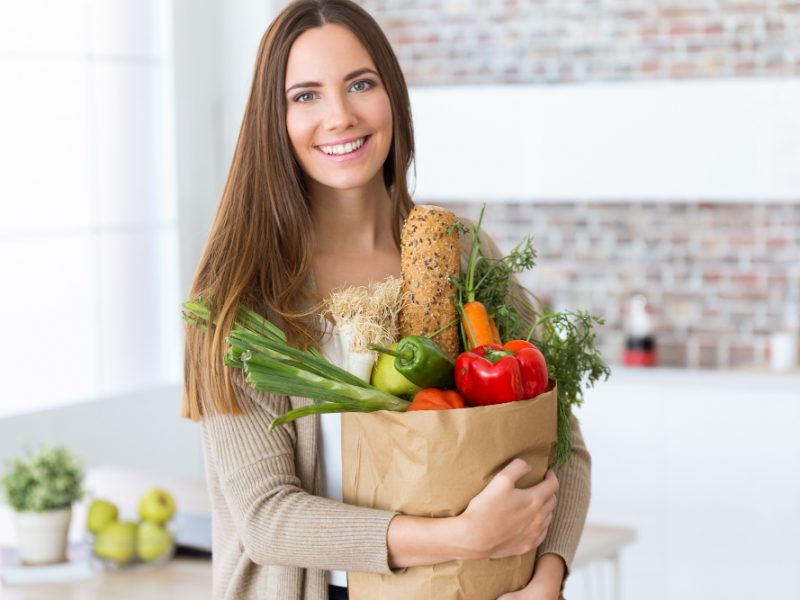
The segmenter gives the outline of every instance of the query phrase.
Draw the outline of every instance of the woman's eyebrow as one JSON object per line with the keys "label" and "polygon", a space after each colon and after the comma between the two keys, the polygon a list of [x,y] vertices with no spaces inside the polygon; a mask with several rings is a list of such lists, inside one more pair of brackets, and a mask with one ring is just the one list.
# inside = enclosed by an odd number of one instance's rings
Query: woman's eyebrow
{"label": "woman's eyebrow", "polygon": [[[344,77],[343,81],[348,81],[366,73],[373,73],[377,78],[378,73],[372,69],[365,67],[352,72]],[[286,90],[286,94],[289,94],[293,89],[303,87],[303,88],[322,87],[321,83],[313,81],[309,81],[305,82],[301,82],[293,85]]]}

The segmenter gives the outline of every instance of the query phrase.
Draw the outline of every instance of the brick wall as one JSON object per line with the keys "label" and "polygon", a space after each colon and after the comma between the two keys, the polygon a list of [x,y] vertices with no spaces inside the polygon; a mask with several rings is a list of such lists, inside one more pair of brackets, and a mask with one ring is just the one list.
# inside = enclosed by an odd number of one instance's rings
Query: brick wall
{"label": "brick wall", "polygon": [[[546,204],[504,203],[488,205],[483,225],[506,252],[525,235],[532,234],[538,255],[537,266],[522,278],[523,285],[558,308],[585,309],[607,320],[599,336],[604,353],[612,362],[619,358],[624,346],[623,309],[631,294],[644,292],[656,310],[654,325],[662,365],[708,368],[742,367],[765,363],[769,334],[782,327],[790,286],[800,287],[800,204],[718,204],[682,203]],[[446,206],[463,217],[478,218],[479,206],[453,203]]]}
{"label": "brick wall", "polygon": [[382,24],[412,85],[456,83],[551,83],[630,79],[751,76],[800,76],[800,0],[481,0],[361,0],[361,4]]}
{"label": "brick wall", "polygon": [[[624,342],[622,307],[633,292],[645,292],[657,310],[657,335],[662,365],[719,368],[766,364],[769,333],[781,328],[788,290],[800,287],[800,204],[729,203],[705,204],[689,200],[672,203],[544,204],[499,202],[490,206],[484,223],[505,250],[527,233],[534,235],[540,263],[524,282],[545,298],[564,308],[585,308],[607,319],[600,338],[606,356],[613,361],[620,357]],[[396,51],[411,85],[526,83],[563,84],[592,81],[800,75],[800,0],[361,0],[361,4],[381,23]],[[453,203],[456,213],[476,217],[478,206]]]}

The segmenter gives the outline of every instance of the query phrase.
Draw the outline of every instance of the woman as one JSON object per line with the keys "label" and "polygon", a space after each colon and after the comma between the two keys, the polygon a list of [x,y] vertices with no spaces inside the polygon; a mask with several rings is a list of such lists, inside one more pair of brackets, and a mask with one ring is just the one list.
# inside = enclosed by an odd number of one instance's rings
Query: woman
{"label": "woman", "polygon": [[260,45],[251,92],[222,200],[190,294],[211,294],[219,325],[211,335],[187,328],[183,415],[202,422],[206,468],[213,509],[214,598],[312,600],[346,597],[345,570],[389,573],[393,569],[458,559],[517,555],[538,546],[540,554],[529,586],[503,599],[557,598],[586,516],[589,462],[577,426],[573,434],[574,460],[561,474],[560,510],[555,509],[559,484],[553,471],[536,487],[518,491],[513,484],[530,469],[522,460],[513,461],[455,518],[429,519],[346,505],[329,492],[336,485],[335,451],[324,452],[333,434],[317,417],[306,417],[268,434],[267,426],[275,416],[309,401],[255,392],[243,382],[240,372],[223,367],[224,336],[231,326],[237,304],[242,301],[280,325],[295,345],[325,345],[319,305],[334,287],[358,286],[400,275],[399,233],[402,221],[413,205],[404,179],[413,158],[413,136],[407,89],[398,62],[380,28],[366,12],[348,0],[301,0],[288,6],[269,27]]}

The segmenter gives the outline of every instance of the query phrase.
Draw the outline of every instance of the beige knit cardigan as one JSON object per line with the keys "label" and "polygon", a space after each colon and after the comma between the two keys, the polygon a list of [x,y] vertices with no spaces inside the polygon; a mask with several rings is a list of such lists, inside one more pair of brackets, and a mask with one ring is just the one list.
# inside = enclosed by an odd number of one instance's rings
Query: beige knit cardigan
{"label": "beige knit cardigan", "polygon": [[[202,436],[207,480],[212,506],[213,550],[213,599],[218,600],[327,600],[327,570],[391,573],[388,563],[387,530],[395,512],[352,506],[321,497],[320,432],[318,416],[305,417],[268,433],[269,421],[284,412],[311,402],[307,399],[256,392],[245,383],[240,370],[234,370],[234,387],[244,415],[207,414],[202,421]],[[572,428],[573,460],[557,472],[560,485],[557,508],[547,536],[537,552],[559,554],[570,566],[585,522],[590,492],[590,459],[576,421]],[[487,256],[500,256],[494,243],[487,238],[482,243]],[[462,259],[468,254],[469,241],[464,238]]]}

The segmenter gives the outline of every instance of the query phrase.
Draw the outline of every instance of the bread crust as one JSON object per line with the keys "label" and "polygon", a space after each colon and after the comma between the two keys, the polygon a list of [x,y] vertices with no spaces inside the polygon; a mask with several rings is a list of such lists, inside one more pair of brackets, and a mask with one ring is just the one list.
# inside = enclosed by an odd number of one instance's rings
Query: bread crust
{"label": "bread crust", "polygon": [[[450,276],[458,277],[460,273],[460,235],[454,226],[458,218],[453,213],[437,206],[417,205],[411,211],[402,229],[401,246],[403,308],[400,313],[399,325],[401,336],[412,335],[428,335],[457,320],[457,311],[451,299],[456,293],[456,288],[450,282]],[[433,338],[445,353],[454,358],[459,352],[458,327],[456,323]]]}

